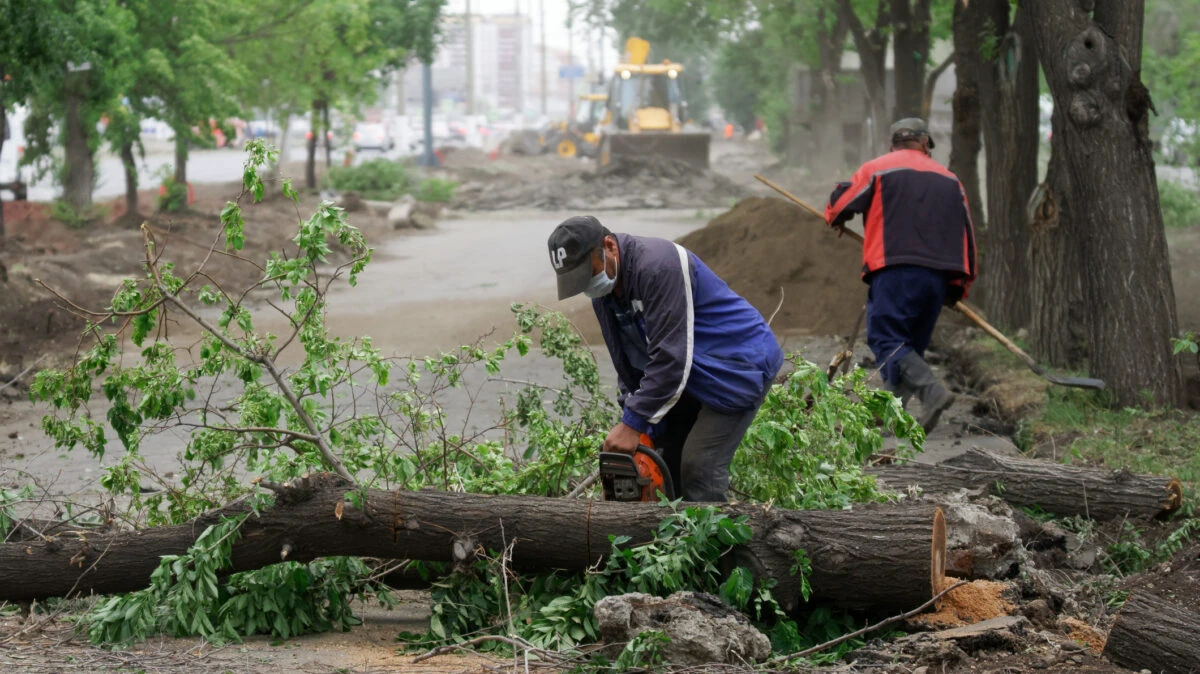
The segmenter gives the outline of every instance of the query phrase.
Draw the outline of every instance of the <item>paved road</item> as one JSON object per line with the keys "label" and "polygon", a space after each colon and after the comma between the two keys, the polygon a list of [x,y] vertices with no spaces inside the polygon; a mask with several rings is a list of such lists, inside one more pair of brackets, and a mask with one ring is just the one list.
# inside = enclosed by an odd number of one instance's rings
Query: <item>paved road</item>
{"label": "paved road", "polygon": [[[241,150],[223,149],[195,150],[190,153],[188,164],[189,181],[197,184],[235,181],[239,178],[246,155]],[[97,160],[97,182],[93,197],[99,200],[123,195],[125,190],[124,173],[119,157],[104,154]],[[158,151],[149,154],[138,161],[140,183],[144,188],[161,183],[157,174],[165,167],[173,167],[174,155],[168,152]],[[35,201],[52,201],[58,197],[61,191],[52,177],[48,176],[30,186],[28,199]],[[289,141],[288,161],[303,162],[306,157],[306,149],[296,141]],[[396,158],[400,156],[396,150],[385,154],[369,149],[355,155],[357,161],[385,156]],[[333,163],[340,165],[344,157],[345,150],[334,149],[332,153]],[[323,151],[318,154],[318,161],[323,162]]]}

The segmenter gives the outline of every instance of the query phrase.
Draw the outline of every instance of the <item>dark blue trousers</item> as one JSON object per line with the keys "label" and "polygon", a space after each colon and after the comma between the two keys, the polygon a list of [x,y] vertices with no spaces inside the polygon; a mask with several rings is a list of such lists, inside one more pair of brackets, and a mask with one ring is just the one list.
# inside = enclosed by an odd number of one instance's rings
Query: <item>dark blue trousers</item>
{"label": "dark blue trousers", "polygon": [[896,363],[911,350],[923,357],[931,339],[932,333],[946,297],[948,281],[946,272],[915,266],[895,266],[882,269],[871,274],[867,305],[867,342],[874,355],[884,381],[890,385],[897,382]]}

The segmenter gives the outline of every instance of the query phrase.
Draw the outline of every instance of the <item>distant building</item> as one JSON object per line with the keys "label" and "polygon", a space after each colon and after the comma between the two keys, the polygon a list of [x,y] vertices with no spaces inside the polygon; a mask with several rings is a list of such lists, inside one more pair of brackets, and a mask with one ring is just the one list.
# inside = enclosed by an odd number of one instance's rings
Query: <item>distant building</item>
{"label": "distant building", "polygon": [[[894,119],[871,120],[858,54],[849,49],[843,56],[840,71],[837,76],[839,100],[837,110],[841,133],[837,140],[841,145],[843,167],[855,167],[872,156],[870,140],[873,134],[883,138]],[[813,155],[813,146],[818,140],[811,135],[817,129],[812,72],[805,67],[795,67],[792,76],[792,112],[789,122],[791,137],[788,142],[787,161],[794,165],[805,165]],[[934,157],[943,162],[948,162],[952,121],[952,98],[957,84],[952,64],[938,78],[933,93],[929,123],[931,134],[937,142]],[[886,53],[884,97],[889,116],[895,105],[895,74],[893,66],[893,51],[890,45]],[[931,60],[936,64],[952,55],[952,45],[947,42],[934,44]]]}
{"label": "distant building", "polygon": [[[473,84],[476,113],[521,113],[531,107],[530,96],[534,67],[533,27],[529,17],[517,14],[489,15],[471,14],[472,59],[474,66]],[[467,100],[467,58],[467,25],[464,14],[443,16],[442,42],[431,67],[437,106],[465,113]],[[419,111],[421,103],[422,76],[420,67],[409,67],[405,74],[403,97],[407,108]]]}

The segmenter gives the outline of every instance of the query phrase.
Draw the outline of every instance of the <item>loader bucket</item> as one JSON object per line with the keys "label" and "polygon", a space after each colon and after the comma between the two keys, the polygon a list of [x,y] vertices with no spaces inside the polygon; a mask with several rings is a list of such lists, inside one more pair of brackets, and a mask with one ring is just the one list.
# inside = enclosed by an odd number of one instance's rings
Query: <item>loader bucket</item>
{"label": "loader bucket", "polygon": [[709,152],[711,137],[706,133],[668,133],[644,132],[642,133],[626,133],[606,134],[601,141],[600,165],[605,166],[614,158],[631,157],[665,156],[680,160],[699,168],[707,169],[709,165]]}

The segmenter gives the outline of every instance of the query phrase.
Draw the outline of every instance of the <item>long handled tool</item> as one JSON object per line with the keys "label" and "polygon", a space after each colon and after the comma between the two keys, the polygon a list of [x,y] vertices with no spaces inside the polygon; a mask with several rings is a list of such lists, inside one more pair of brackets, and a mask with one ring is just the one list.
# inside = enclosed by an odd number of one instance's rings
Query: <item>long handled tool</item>
{"label": "long handled tool", "polygon": [[[1003,345],[1035,373],[1054,384],[1071,387],[1101,390],[1106,390],[1106,383],[1100,379],[1079,377],[1066,377],[1047,372],[1029,355],[981,317],[971,308],[960,301],[951,307],[966,317]],[[792,202],[824,220],[824,215],[767,178],[757,174],[755,178],[782,195]],[[842,227],[841,231],[857,242],[863,243],[863,236],[854,231]]]}

